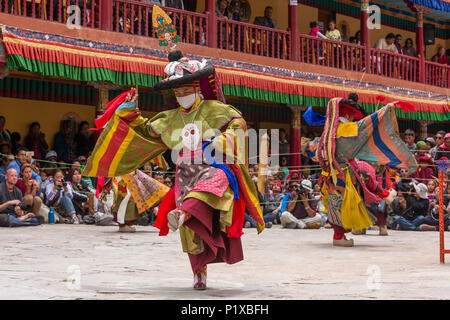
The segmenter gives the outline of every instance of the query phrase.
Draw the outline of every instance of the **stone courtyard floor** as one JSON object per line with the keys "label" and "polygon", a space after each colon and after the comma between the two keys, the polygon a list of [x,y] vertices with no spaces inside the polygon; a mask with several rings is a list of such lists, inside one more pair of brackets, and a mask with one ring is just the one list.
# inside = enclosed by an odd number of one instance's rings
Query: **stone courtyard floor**
{"label": "stone courtyard floor", "polygon": [[375,230],[363,236],[353,236],[356,246],[352,248],[331,247],[332,233],[331,229],[309,230],[287,230],[276,225],[257,236],[255,229],[244,229],[243,242],[245,260],[234,265],[214,264],[208,267],[208,290],[199,292],[191,289],[192,277],[187,255],[182,252],[178,233],[171,233],[166,237],[158,237],[158,230],[152,227],[137,226],[137,232],[133,234],[117,233],[117,227],[104,227],[85,225],[43,225],[38,227],[0,228],[0,299],[341,299],[450,299],[450,255],[447,264],[441,265],[439,261],[439,232],[410,232],[389,230],[389,237],[380,237]]}

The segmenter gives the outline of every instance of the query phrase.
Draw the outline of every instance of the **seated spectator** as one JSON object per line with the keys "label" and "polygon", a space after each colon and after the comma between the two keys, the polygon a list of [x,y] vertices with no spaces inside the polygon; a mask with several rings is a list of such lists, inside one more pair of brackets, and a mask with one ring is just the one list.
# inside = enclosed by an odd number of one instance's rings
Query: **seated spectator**
{"label": "seated spectator", "polygon": [[23,204],[22,192],[16,187],[17,179],[17,172],[13,167],[7,170],[5,178],[5,182],[0,183],[0,215],[8,215],[8,224],[10,227],[25,226],[35,226],[42,223],[42,218],[36,217],[34,213],[30,212],[31,210],[30,205]]}
{"label": "seated spectator", "polygon": [[[21,166],[28,163],[29,164],[31,163],[31,159],[29,158],[27,154],[27,150],[24,148],[22,148],[18,150],[17,155],[17,159],[13,161],[9,164],[8,169],[13,168],[14,168],[19,176],[20,176],[21,171],[20,170]],[[33,171],[32,172],[32,178],[40,183],[42,182],[40,176]]]}
{"label": "seated spectator", "polygon": [[416,47],[415,49],[413,45],[413,41],[411,38],[407,38],[405,41],[404,47],[402,49],[403,54],[413,57],[415,57],[417,56]]}
{"label": "seated spectator", "polygon": [[154,179],[164,184],[164,173],[160,171],[162,169],[157,166],[156,165],[153,169],[153,179]]}
{"label": "seated spectator", "polygon": [[444,47],[440,46],[439,46],[437,50],[437,53],[433,56],[431,60],[434,62],[446,65],[448,64],[448,61],[446,55],[446,51]]}
{"label": "seated spectator", "polygon": [[422,156],[418,158],[417,157],[417,161],[419,165],[419,166],[418,170],[412,175],[412,178],[421,183],[427,184],[429,180],[433,179],[434,177],[434,171],[433,167],[434,163],[430,156]]}
{"label": "seated spectator", "polygon": [[[256,222],[248,213],[246,209],[245,213],[244,222],[244,228],[256,228]],[[276,217],[273,213],[269,213],[267,214],[263,214],[263,219],[265,223],[265,227],[267,228],[271,228],[272,226],[272,222],[275,218]],[[256,182],[255,185],[258,195],[258,197],[260,204],[264,204],[264,198],[259,191],[257,187]],[[263,211],[264,210],[262,205],[261,206],[261,211]]]}
{"label": "seated spectator", "polygon": [[45,192],[46,205],[50,208],[53,207],[60,214],[67,217],[71,218],[70,222],[74,224],[79,224],[80,222],[76,214],[76,211],[72,202],[73,198],[73,191],[72,186],[65,181],[63,171],[59,169],[57,169],[54,174],[53,179],[47,184]]}
{"label": "seated spectator", "polygon": [[98,205],[97,209],[98,211],[95,215],[96,225],[104,226],[113,225],[117,225],[117,223],[113,222],[114,218],[112,211],[116,197],[115,191],[113,187],[113,178],[106,178],[104,182],[102,190],[99,195],[98,201]]}
{"label": "seated spectator", "polygon": [[79,130],[77,134],[76,134],[74,138],[74,142],[76,146],[76,156],[79,157],[79,156],[88,157],[90,152],[93,148],[95,144],[93,140],[93,136],[89,131],[89,123],[86,121],[82,121],[79,125]]}
{"label": "seated spectator", "polygon": [[313,191],[312,184],[309,180],[303,180],[301,184],[295,181],[291,180],[288,186],[288,194],[284,197],[281,209],[282,214],[280,218],[282,227],[292,229],[319,229],[321,225],[322,217],[318,214],[315,199],[313,199],[312,192]]}
{"label": "seated spectator", "polygon": [[406,129],[404,135],[405,142],[407,145],[408,149],[412,152],[416,149],[415,138],[415,132],[411,129]]}
{"label": "seated spectator", "polygon": [[[428,188],[429,190],[428,196],[430,200],[430,215],[426,216],[423,223],[420,227],[420,230],[425,231],[439,231],[439,199],[437,187],[437,184],[434,180],[430,181]],[[446,183],[444,186],[443,208],[444,218],[444,230],[450,231],[450,184]],[[433,181],[435,191],[434,194],[430,190],[434,190],[432,185],[430,189],[430,185]],[[448,181],[448,174],[447,179]]]}
{"label": "seated spectator", "polygon": [[172,177],[168,174],[167,173],[164,177],[164,184],[170,188],[172,188],[173,184]]}
{"label": "seated spectator", "polygon": [[71,178],[70,178],[73,191],[73,197],[72,201],[79,219],[81,221],[84,216],[89,214],[93,215],[96,213],[95,208],[95,199],[94,195],[97,191],[91,188],[90,188],[88,184],[82,180],[81,170],[77,168],[71,169]]}
{"label": "seated spectator", "polygon": [[413,175],[407,171],[409,170],[404,169],[400,169],[400,178],[394,182],[394,189],[403,192],[409,192],[413,190],[413,186],[412,188],[413,183],[418,182],[410,177]]}
{"label": "seated spectator", "polygon": [[23,203],[31,206],[31,210],[37,217],[42,204],[42,200],[40,196],[41,192],[40,183],[32,178],[32,170],[31,165],[27,164],[23,164],[21,167],[21,177],[23,178],[17,180],[16,187],[21,190],[23,198]]}
{"label": "seated spectator", "polygon": [[450,159],[450,133],[448,133],[444,136],[444,140],[443,142],[437,149],[436,154],[434,160],[438,160],[444,157],[448,159]]}
{"label": "seated spectator", "polygon": [[11,135],[12,145],[12,149],[13,153],[17,153],[18,151],[19,150],[24,148],[24,147],[21,143],[20,145],[21,137],[20,133],[16,132],[12,132]]}
{"label": "seated spectator", "polygon": [[33,122],[30,126],[28,135],[25,138],[25,147],[29,150],[34,152],[34,158],[40,160],[44,159],[49,147],[45,139],[45,134],[40,131],[40,126],[39,122]]}
{"label": "seated spectator", "polygon": [[73,122],[70,120],[64,120],[61,124],[61,130],[55,135],[54,142],[54,149],[58,157],[58,161],[67,163],[71,163],[75,158],[76,147],[74,139],[73,128]]}
{"label": "seated spectator", "polygon": [[4,116],[0,116],[0,142],[3,141],[5,141],[12,145],[11,133],[5,127],[6,122],[6,118]]}
{"label": "seated spectator", "polygon": [[417,184],[413,184],[415,191],[413,194],[405,193],[400,193],[404,196],[399,196],[398,204],[400,208],[395,209],[394,212],[396,214],[395,221],[397,223],[396,230],[420,230],[420,226],[423,224],[425,216],[426,216],[429,208],[429,202],[427,192],[428,190],[426,185],[422,183]]}
{"label": "seated spectator", "polygon": [[397,47],[396,46],[394,42],[395,42],[395,35],[392,33],[388,33],[385,38],[382,38],[377,41],[375,45],[375,48],[381,50],[388,51],[394,53],[398,53]]}
{"label": "seated spectator", "polygon": [[269,196],[265,198],[266,205],[264,205],[263,214],[264,216],[268,214],[273,214],[275,217],[272,222],[275,224],[279,224],[281,223],[280,219],[281,213],[281,203],[283,199],[284,195],[282,192],[282,185],[281,183],[277,181],[273,181],[270,185],[271,192]]}
{"label": "seated spectator", "polygon": [[264,12],[264,16],[256,16],[254,20],[254,24],[257,25],[264,26],[269,28],[273,28],[277,29],[278,28],[278,24],[276,20],[272,19],[273,12],[273,8],[270,6],[266,6]]}
{"label": "seated spectator", "polygon": [[403,54],[402,45],[401,47],[402,36],[401,34],[397,34],[395,37],[395,41],[394,43],[396,47],[399,54]]}

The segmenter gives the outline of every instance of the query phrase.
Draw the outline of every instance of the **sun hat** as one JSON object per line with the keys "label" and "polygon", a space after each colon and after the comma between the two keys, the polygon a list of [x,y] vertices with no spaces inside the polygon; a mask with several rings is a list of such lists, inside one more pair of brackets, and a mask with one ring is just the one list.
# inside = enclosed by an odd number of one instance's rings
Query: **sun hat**
{"label": "sun hat", "polygon": [[428,189],[426,185],[422,183],[418,183],[420,184],[415,184],[413,185],[415,189],[416,192],[421,199],[428,199],[428,194],[427,196]]}

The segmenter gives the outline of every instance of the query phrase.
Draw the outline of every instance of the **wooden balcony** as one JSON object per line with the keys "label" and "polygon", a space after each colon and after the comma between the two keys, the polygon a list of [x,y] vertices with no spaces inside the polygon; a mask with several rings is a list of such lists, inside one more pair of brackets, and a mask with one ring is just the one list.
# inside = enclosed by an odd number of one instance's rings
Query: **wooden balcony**
{"label": "wooden balcony", "polygon": [[[418,58],[379,50],[360,45],[323,39],[297,33],[250,24],[217,17],[209,12],[199,13],[169,8],[163,8],[171,17],[183,43],[224,50],[293,62],[297,62],[351,72],[358,72],[390,78],[385,81],[401,80],[444,88],[450,88],[450,66],[434,63]],[[152,38],[156,38],[155,31],[152,26],[152,5],[132,0],[0,0],[0,13],[2,13],[82,27]]]}

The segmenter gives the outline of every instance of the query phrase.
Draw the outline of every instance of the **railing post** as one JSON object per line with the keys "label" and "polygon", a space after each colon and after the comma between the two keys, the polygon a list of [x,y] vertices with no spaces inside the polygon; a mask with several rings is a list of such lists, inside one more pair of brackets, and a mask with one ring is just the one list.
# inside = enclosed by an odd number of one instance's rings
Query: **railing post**
{"label": "railing post", "polygon": [[216,48],[217,46],[217,19],[215,11],[215,1],[213,0],[204,0],[206,1],[205,5],[207,18],[207,43],[208,47]]}
{"label": "railing post", "polygon": [[108,31],[112,31],[113,17],[113,0],[99,0],[100,24],[100,28],[103,30]]}
{"label": "railing post", "polygon": [[299,61],[299,43],[298,20],[298,10],[297,1],[289,1],[288,11],[289,13],[289,20],[290,42],[290,60],[297,61]]}
{"label": "railing post", "polygon": [[290,140],[290,167],[295,171],[300,169],[301,165],[301,113],[305,108],[301,106],[287,105],[291,110],[291,117]]}
{"label": "railing post", "polygon": [[360,18],[360,44],[364,46],[365,48],[364,60],[365,70],[368,74],[370,71],[370,37],[368,25],[369,13],[369,1],[367,0],[362,0],[360,9],[361,13]]}
{"label": "railing post", "polygon": [[424,83],[426,82],[425,71],[425,65],[424,48],[423,27],[423,13],[419,11],[416,15],[416,36],[417,54],[420,60],[419,63],[419,82]]}

